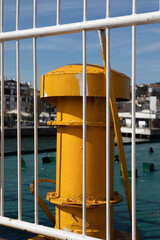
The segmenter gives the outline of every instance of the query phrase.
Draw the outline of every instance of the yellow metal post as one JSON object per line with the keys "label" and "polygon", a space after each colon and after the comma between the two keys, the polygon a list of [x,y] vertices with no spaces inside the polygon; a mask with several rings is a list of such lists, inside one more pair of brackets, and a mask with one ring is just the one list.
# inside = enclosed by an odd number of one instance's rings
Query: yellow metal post
{"label": "yellow metal post", "polygon": [[[57,127],[57,156],[56,179],[56,191],[47,193],[47,199],[56,205],[56,223],[55,227],[59,229],[82,233],[82,145],[82,72],[83,70],[82,65],[69,65],[57,69],[48,73],[41,77],[41,89],[40,94],[43,99],[58,107],[57,108],[57,122],[51,121],[47,124]],[[106,118],[105,109],[105,75],[103,67],[95,65],[86,65],[87,75],[87,140],[86,144],[87,150],[87,162],[86,166],[87,172],[87,182],[86,186],[87,202],[87,235],[105,239],[105,234],[106,228],[105,224],[106,190],[105,182],[106,174],[105,169],[106,143],[105,116]],[[119,194],[114,192],[114,134],[113,123],[111,119],[110,139],[111,165],[110,179],[111,213],[111,239],[114,239],[113,220],[113,205],[123,200]],[[117,99],[129,99],[129,87],[130,81],[128,77],[111,69],[111,81],[115,82],[117,86],[115,90],[115,95]]]}

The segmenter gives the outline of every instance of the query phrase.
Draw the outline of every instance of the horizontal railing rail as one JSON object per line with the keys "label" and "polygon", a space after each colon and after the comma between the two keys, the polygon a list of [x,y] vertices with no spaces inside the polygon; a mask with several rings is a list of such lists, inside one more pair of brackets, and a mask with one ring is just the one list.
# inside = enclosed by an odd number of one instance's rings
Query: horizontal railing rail
{"label": "horizontal railing rail", "polygon": [[42,225],[31,223],[25,221],[12,219],[10,218],[4,217],[0,217],[0,224],[4,226],[15,228],[20,230],[27,231],[32,233],[39,234],[60,239],[64,239],[65,240],[70,239],[77,240],[81,238],[81,239],[88,240],[93,240],[95,239],[100,240],[97,238],[95,238],[84,235],[83,236],[75,233],[59,230],[54,228],[48,227]]}
{"label": "horizontal railing rail", "polygon": [[88,31],[92,31],[101,29],[112,28],[117,28],[128,27],[134,25],[140,25],[149,24],[160,23],[160,11],[155,12],[145,13],[139,14],[135,14],[117,17],[107,18],[103,19],[86,21],[74,23],[58,25],[46,27],[34,28],[23,30],[14,31],[6,32],[1,32],[0,35],[0,41],[7,41],[24,39],[38,37],[42,37],[67,34],[81,32],[84,30]]}

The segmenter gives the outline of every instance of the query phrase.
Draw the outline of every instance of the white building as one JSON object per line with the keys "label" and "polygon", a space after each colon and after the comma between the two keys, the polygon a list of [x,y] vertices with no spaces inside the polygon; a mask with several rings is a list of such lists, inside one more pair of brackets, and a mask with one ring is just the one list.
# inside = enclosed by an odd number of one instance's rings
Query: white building
{"label": "white building", "polygon": [[[144,110],[140,112],[136,112],[136,127],[135,132],[136,130],[136,135],[143,136],[148,136],[146,137],[155,136],[159,136],[160,134],[160,112],[154,112],[150,110]],[[132,116],[131,112],[120,112],[119,115],[120,119],[123,124],[122,128],[121,126],[121,131],[123,135],[130,135],[132,132]]]}
{"label": "white building", "polygon": [[[9,111],[17,108],[17,81],[13,79],[9,79],[11,80],[5,80],[4,83],[4,107],[5,111]],[[21,106],[21,110],[25,112],[30,112],[30,107],[32,103],[33,105],[33,89],[30,85],[29,83],[25,82],[20,84]]]}

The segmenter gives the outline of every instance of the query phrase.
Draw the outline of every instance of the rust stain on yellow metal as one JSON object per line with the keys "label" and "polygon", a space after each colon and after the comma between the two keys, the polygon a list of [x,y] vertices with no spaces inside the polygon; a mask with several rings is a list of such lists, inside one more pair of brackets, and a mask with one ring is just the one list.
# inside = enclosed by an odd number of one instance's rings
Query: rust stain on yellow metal
{"label": "rust stain on yellow metal", "polygon": [[[70,198],[66,198],[60,197],[57,196],[57,193],[52,191],[53,192],[48,192],[46,198],[52,203],[63,206],[77,207],[81,207],[82,206],[82,202],[83,201]],[[86,205],[87,208],[94,208],[98,206],[101,206],[106,205],[106,201],[98,201],[95,199],[91,200],[87,200]],[[123,201],[123,197],[117,192],[114,192],[110,201],[111,206],[113,206],[118,203],[122,201]]]}
{"label": "rust stain on yellow metal", "polygon": [[[40,94],[43,99],[58,107],[57,108],[57,121],[48,123],[51,125],[57,125],[57,148],[56,183],[56,192],[47,193],[47,200],[56,204],[56,222],[55,227],[59,229],[72,231],[82,234],[82,150],[82,118],[82,65],[78,65],[65,66],[54,70],[41,77],[41,90]],[[87,65],[87,140],[86,144],[87,150],[86,156],[87,160],[87,182],[86,186],[87,196],[87,235],[104,239],[106,232],[106,210],[106,184],[106,133],[105,124],[106,120],[105,105],[106,105],[105,92],[106,85],[104,67],[96,65]],[[114,239],[113,218],[113,205],[123,200],[119,194],[114,192],[114,131],[112,117],[111,119],[110,134],[110,185],[111,207],[110,209],[111,215],[110,219],[111,223],[111,239]],[[115,94],[117,99],[124,100],[129,99],[130,95],[130,79],[125,75],[112,70],[111,73],[111,80],[116,84]]]}

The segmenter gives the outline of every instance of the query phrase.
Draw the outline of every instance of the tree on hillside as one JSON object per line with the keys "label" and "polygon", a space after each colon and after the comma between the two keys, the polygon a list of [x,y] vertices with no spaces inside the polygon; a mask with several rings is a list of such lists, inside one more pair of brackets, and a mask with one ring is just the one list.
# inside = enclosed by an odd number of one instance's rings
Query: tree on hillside
{"label": "tree on hillside", "polygon": [[160,100],[160,92],[158,92],[154,90],[153,89],[152,96],[156,96],[158,100],[159,98]]}
{"label": "tree on hillside", "polygon": [[136,93],[137,97],[140,97],[144,95],[146,96],[148,92],[148,87],[149,86],[145,85],[141,87],[139,86],[137,86],[137,90]]}
{"label": "tree on hillside", "polygon": [[[53,113],[54,111],[54,106],[53,106],[47,102],[45,101],[41,98],[39,97],[41,96],[37,96],[37,100],[38,110],[37,109],[38,117],[42,111],[46,111],[49,112],[50,115],[52,111]],[[30,113],[33,117],[34,111],[34,104],[33,102],[30,106]]]}

